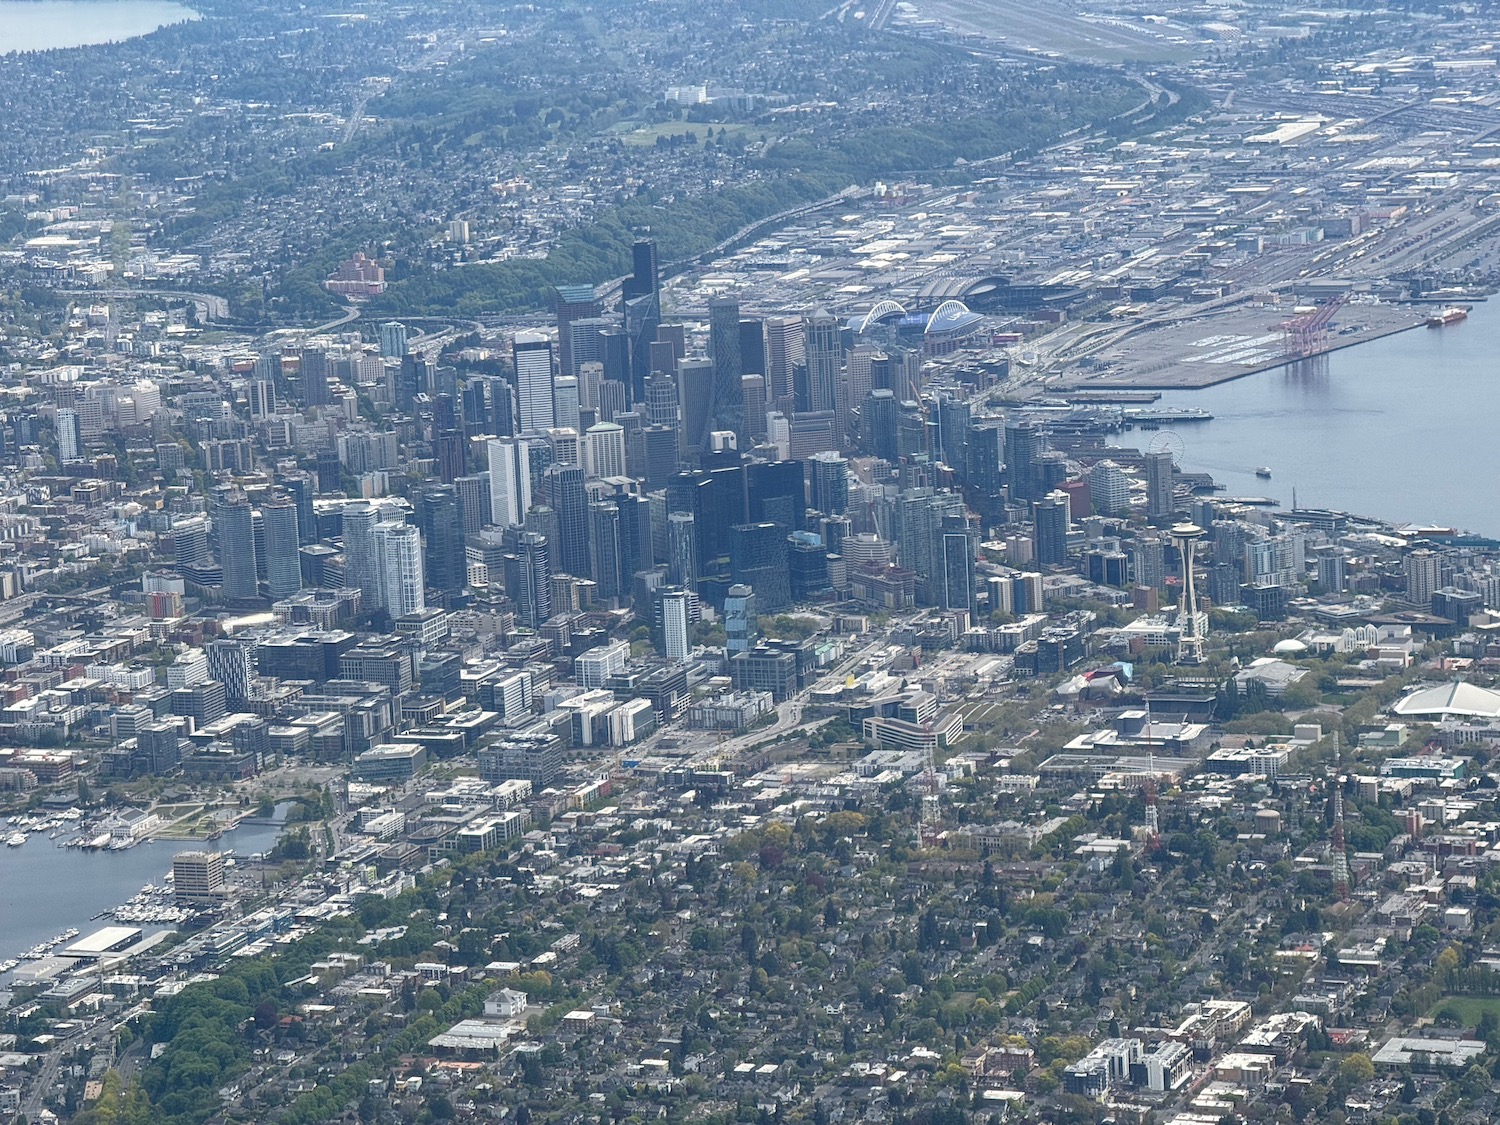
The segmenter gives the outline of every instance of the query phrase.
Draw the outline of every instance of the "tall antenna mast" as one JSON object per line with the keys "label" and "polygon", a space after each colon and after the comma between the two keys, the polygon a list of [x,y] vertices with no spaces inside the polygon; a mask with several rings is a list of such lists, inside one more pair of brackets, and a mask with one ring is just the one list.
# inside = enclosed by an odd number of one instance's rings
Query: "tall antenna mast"
{"label": "tall antenna mast", "polygon": [[1333,778],[1333,810],[1334,820],[1331,837],[1333,883],[1335,896],[1340,901],[1347,901],[1350,896],[1351,879],[1347,853],[1342,796],[1341,765],[1341,751],[1339,734],[1336,730],[1332,735],[1335,752],[1335,768]]}

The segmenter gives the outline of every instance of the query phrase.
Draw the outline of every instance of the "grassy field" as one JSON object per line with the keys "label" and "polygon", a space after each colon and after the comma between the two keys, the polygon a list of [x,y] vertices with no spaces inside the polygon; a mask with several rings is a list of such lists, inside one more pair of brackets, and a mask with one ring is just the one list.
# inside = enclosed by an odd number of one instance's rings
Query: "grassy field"
{"label": "grassy field", "polygon": [[757,136],[760,127],[742,124],[726,124],[675,122],[670,122],[662,124],[637,127],[628,131],[618,130],[620,137],[625,143],[642,147],[654,145],[659,136],[667,136],[693,134],[702,144],[711,128],[715,141],[723,134],[735,135],[755,132]]}
{"label": "grassy field", "polygon": [[1486,1012],[1491,1012],[1500,1018],[1500,997],[1449,996],[1436,1003],[1430,1015],[1435,1017],[1437,1013],[1446,1009],[1452,1009],[1458,1012],[1465,1027],[1474,1027]]}

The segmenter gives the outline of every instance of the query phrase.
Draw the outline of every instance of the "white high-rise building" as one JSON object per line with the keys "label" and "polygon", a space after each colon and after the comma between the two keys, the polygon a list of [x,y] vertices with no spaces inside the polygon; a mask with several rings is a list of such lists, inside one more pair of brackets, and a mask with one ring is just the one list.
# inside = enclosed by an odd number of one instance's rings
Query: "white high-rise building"
{"label": "white high-rise building", "polygon": [[494,438],[487,442],[490,489],[491,522],[500,527],[523,525],[531,503],[532,490],[530,471],[529,447],[526,440],[514,438]]}
{"label": "white high-rise building", "polygon": [[56,433],[58,449],[58,461],[64,463],[80,460],[82,444],[80,416],[73,409],[59,409],[56,413]]}
{"label": "white high-rise building", "polygon": [[553,464],[565,466],[583,466],[582,441],[577,431],[570,428],[555,428],[547,431],[547,439],[551,447]]}
{"label": "white high-rise building", "polygon": [[1126,511],[1129,504],[1129,481],[1123,470],[1114,461],[1104,460],[1094,464],[1088,476],[1091,503],[1095,511],[1104,515],[1116,515]]}
{"label": "white high-rise building", "polygon": [[517,398],[517,428],[520,433],[540,433],[555,425],[555,386],[553,378],[552,347],[548,335],[535,332],[518,332],[513,339],[513,357]]}
{"label": "white high-rise building", "polygon": [[560,428],[578,429],[580,420],[580,389],[578,377],[565,375],[558,378],[555,383],[554,425]]}
{"label": "white high-rise building", "polygon": [[417,528],[409,524],[393,522],[383,522],[376,525],[374,531],[380,567],[380,582],[383,606],[393,619],[425,608],[425,581],[421,538]]}
{"label": "white high-rise building", "polygon": [[584,465],[586,477],[590,479],[601,479],[627,476],[625,448],[625,434],[622,426],[612,423],[599,423],[588,430],[584,436]]}
{"label": "white high-rise building", "polygon": [[688,659],[690,630],[689,594],[684,588],[664,591],[661,595],[661,607],[663,650],[668,661],[684,662]]}

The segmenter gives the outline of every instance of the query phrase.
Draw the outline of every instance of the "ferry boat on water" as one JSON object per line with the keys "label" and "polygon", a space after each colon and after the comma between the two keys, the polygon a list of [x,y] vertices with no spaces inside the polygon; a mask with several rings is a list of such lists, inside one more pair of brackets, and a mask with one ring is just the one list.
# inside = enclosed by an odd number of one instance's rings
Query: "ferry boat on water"
{"label": "ferry boat on water", "polygon": [[1427,319],[1426,323],[1428,328],[1439,328],[1465,320],[1469,314],[1469,309],[1462,306],[1454,306],[1445,309]]}
{"label": "ferry boat on water", "polygon": [[1272,475],[1272,472],[1270,468],[1266,466],[1256,467],[1254,471],[1257,477],[1263,479],[1270,479]]}

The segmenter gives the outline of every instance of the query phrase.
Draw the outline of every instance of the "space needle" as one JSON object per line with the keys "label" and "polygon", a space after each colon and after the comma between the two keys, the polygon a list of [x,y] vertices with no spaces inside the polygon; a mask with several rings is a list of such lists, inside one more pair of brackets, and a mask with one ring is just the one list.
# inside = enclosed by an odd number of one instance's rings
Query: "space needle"
{"label": "space needle", "polygon": [[1178,615],[1179,634],[1177,660],[1181,664],[1201,664],[1204,660],[1203,646],[1204,638],[1200,629],[1195,586],[1194,555],[1196,543],[1206,535],[1205,529],[1189,522],[1174,525],[1168,533],[1181,554],[1183,586]]}

